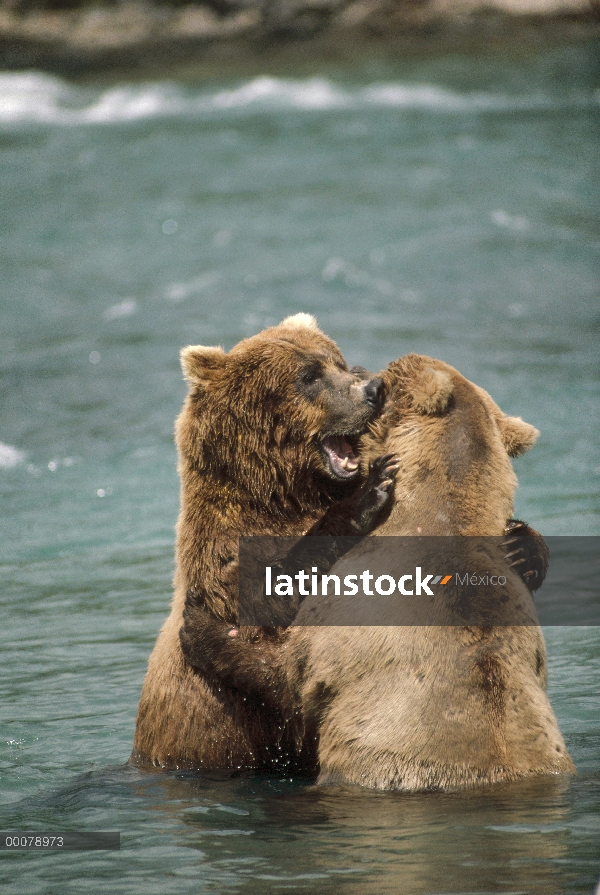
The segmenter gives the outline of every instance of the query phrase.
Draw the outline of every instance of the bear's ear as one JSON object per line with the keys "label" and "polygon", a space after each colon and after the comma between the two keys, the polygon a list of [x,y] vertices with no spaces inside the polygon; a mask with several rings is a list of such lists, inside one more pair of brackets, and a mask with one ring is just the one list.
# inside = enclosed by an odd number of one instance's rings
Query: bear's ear
{"label": "bear's ear", "polygon": [[282,321],[281,326],[294,327],[301,327],[318,330],[318,325],[316,319],[308,313],[301,312],[286,318]]}
{"label": "bear's ear", "polygon": [[227,356],[222,347],[199,346],[189,346],[183,349],[180,354],[182,368],[185,378],[193,385],[205,385],[212,380],[222,367]]}
{"label": "bear's ear", "polygon": [[425,414],[441,413],[447,409],[453,390],[452,379],[448,372],[436,369],[430,366],[424,366],[406,388],[407,392],[411,399],[413,408],[419,412]]}
{"label": "bear's ear", "polygon": [[518,456],[526,452],[533,446],[539,435],[539,431],[533,426],[525,422],[519,417],[507,416],[502,414],[498,419],[498,424],[502,441],[509,456],[514,457]]}

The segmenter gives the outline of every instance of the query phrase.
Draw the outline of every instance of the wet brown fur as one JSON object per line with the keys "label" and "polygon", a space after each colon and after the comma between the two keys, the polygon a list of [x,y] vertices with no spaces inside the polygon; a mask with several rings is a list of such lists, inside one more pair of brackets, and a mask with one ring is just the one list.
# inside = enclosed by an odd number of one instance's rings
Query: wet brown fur
{"label": "wet brown fur", "polygon": [[[336,345],[320,332],[309,315],[298,315],[237,345],[227,354],[220,348],[191,347],[182,351],[182,366],[191,387],[176,427],[181,483],[181,510],[177,527],[176,573],[171,611],[150,658],[140,700],[131,762],[164,767],[223,768],[276,766],[280,755],[297,755],[302,726],[295,708],[279,713],[194,671],[183,659],[179,638],[186,591],[197,588],[211,616],[235,623],[239,535],[300,535],[316,522],[339,495],[326,472],[318,438],[326,426],[333,434],[354,411],[357,429],[363,432],[369,419],[347,389],[347,366]],[[307,361],[320,362],[334,384],[341,381],[339,407],[329,406],[322,395],[310,401],[296,387],[298,375]],[[244,637],[268,648],[270,641],[265,631],[245,630]]]}
{"label": "wet brown fur", "polygon": [[[303,662],[302,676],[293,666],[289,678],[302,692],[301,701],[306,724],[319,732],[320,781],[355,783],[376,788],[408,790],[460,788],[536,775],[575,771],[546,694],[545,646],[539,626],[468,628],[438,626],[432,627],[335,627],[293,628],[288,636],[293,649],[286,658]],[[536,430],[518,418],[505,416],[486,393],[443,362],[411,354],[391,365],[383,375],[387,390],[386,409],[363,440],[363,463],[386,450],[401,457],[395,485],[395,503],[388,518],[374,535],[502,535],[506,519],[512,515],[516,479],[508,458],[529,449],[537,436]],[[307,602],[300,608],[299,619],[319,616],[322,623],[335,625],[335,612]],[[527,601],[530,595],[516,575],[508,576],[507,597]],[[341,577],[350,554],[331,570]],[[323,691],[329,694],[323,706]]]}

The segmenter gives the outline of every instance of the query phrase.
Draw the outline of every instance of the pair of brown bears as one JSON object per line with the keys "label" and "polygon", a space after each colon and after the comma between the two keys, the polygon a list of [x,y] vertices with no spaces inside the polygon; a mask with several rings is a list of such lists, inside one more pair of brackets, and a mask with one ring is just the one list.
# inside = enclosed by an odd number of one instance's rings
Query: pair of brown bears
{"label": "pair of brown bears", "polygon": [[315,535],[354,535],[369,543],[368,535],[510,536],[524,533],[518,557],[509,542],[501,556],[488,556],[492,568],[506,576],[503,598],[525,605],[545,574],[547,559],[543,539],[522,523],[511,522],[516,479],[509,459],[531,448],[538,432],[519,418],[504,415],[488,394],[443,362],[418,355],[403,356],[374,378],[361,368],[349,370],[339,350],[308,314],[298,314],[224,352],[220,347],[191,346],[182,351],[182,365],[190,389],[176,427],[181,483],[181,509],[177,529],[177,558],[173,607],[150,658],[140,702],[131,762],[167,768],[281,771],[318,780],[408,791],[460,788],[547,774],[575,772],[546,693],[546,650],[539,625],[337,625],[323,615],[317,599],[304,615],[321,623],[278,628],[240,627],[237,613],[239,537],[251,535],[288,536],[301,545]]}

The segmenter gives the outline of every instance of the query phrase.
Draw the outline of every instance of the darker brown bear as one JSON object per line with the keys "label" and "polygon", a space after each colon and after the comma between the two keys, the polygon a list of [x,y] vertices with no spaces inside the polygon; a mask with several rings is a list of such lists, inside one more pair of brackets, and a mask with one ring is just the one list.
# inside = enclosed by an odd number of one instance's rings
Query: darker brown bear
{"label": "darker brown bear", "polygon": [[[220,347],[191,346],[182,352],[182,364],[190,389],[176,428],[181,484],[181,510],[177,528],[177,561],[173,607],[151,655],[139,705],[132,762],[167,767],[228,768],[278,766],[283,757],[293,755],[301,739],[300,720],[269,710],[185,663],[179,639],[186,592],[191,589],[211,617],[235,624],[238,583],[238,543],[240,535],[302,535],[308,530],[336,534],[341,521],[354,515],[365,532],[385,500],[390,472],[389,464],[378,468],[379,478],[356,492],[359,471],[358,438],[380,410],[383,394],[381,379],[365,381],[349,372],[338,347],[317,328],[314,319],[302,313],[237,345],[228,354]],[[248,628],[243,635],[257,643],[278,633]],[[355,502],[336,515],[337,502],[345,498]],[[300,754],[299,765],[312,759]]]}

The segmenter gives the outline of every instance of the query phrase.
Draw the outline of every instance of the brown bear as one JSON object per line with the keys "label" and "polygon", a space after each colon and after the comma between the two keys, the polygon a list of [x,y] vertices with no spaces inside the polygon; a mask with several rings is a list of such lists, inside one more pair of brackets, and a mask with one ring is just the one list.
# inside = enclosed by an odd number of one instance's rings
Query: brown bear
{"label": "brown bear", "polygon": [[[283,643],[257,649],[251,644],[237,643],[234,632],[206,617],[190,594],[182,638],[187,659],[197,666],[209,668],[227,685],[275,705],[287,701],[288,708],[302,713],[307,737],[318,742],[318,780],[409,791],[466,787],[536,775],[575,772],[546,694],[546,652],[530,593],[491,540],[484,547],[489,570],[504,575],[507,585],[496,589],[498,602],[518,624],[456,625],[445,617],[444,603],[436,624],[373,624],[371,607],[364,602],[363,628],[347,626],[348,606],[341,597],[306,599]],[[386,391],[386,408],[361,441],[362,463],[383,451],[393,451],[400,459],[391,511],[374,533],[379,536],[459,536],[468,557],[474,535],[503,537],[505,521],[512,513],[516,479],[509,458],[530,449],[539,433],[519,418],[505,416],[487,394],[443,362],[411,354],[390,365],[382,375]],[[347,572],[355,572],[376,542],[368,537],[330,569],[342,579]],[[360,619],[360,605],[351,618]]]}
{"label": "brown bear", "polygon": [[[337,346],[320,331],[312,317],[300,313],[234,347],[228,354],[219,347],[190,346],[180,356],[190,389],[176,427],[181,483],[181,510],[177,527],[175,590],[171,611],[151,655],[140,700],[131,762],[164,767],[223,768],[273,766],[285,755],[297,755],[295,722],[246,703],[246,698],[184,663],[179,637],[186,592],[192,587],[210,616],[232,624],[237,621],[235,597],[238,587],[238,542],[240,535],[266,534],[343,533],[349,523],[366,534],[388,495],[395,466],[384,457],[361,488],[359,481],[358,438],[381,409],[384,394],[381,379],[365,379],[350,373]],[[244,634],[253,641],[277,640],[277,631],[247,630]]]}

